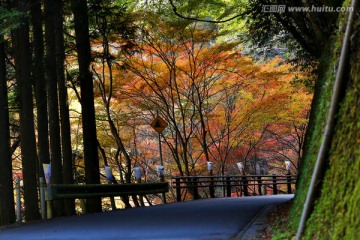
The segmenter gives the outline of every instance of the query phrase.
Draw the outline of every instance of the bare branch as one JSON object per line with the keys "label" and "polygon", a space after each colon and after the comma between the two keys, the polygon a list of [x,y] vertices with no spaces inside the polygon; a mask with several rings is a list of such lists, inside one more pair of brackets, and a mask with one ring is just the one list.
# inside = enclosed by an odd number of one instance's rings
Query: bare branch
{"label": "bare branch", "polygon": [[208,20],[191,17],[182,15],[183,14],[178,13],[177,9],[172,0],[169,0],[170,4],[175,15],[181,18],[189,20],[201,22],[214,23],[225,23],[233,20],[237,18],[245,16],[251,12],[247,11],[246,11],[229,18],[224,20]]}

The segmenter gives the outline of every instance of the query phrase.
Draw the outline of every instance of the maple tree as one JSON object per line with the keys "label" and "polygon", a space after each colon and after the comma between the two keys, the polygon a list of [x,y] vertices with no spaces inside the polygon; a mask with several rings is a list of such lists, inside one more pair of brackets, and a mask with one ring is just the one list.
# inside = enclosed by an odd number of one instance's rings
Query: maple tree
{"label": "maple tree", "polygon": [[[142,50],[133,57],[129,57],[126,62],[126,67],[136,76],[134,81],[128,86],[132,88],[132,94],[136,94],[139,104],[146,102],[146,106],[152,106],[152,116],[156,108],[160,113],[169,123],[170,133],[164,139],[172,154],[177,164],[180,175],[189,175],[194,168],[198,160],[200,155],[195,153],[196,146],[191,145],[196,132],[203,136],[206,135],[205,123],[204,117],[206,113],[204,107],[211,96],[209,91],[213,85],[217,76],[216,71],[216,66],[208,67],[216,62],[211,60],[209,55],[204,57],[203,52],[206,47],[207,40],[214,36],[214,32],[195,32],[197,25],[186,29],[186,25],[182,26],[193,39],[188,40],[187,36],[177,35],[164,27],[162,34],[150,32],[143,28]],[[207,148],[206,137],[200,137],[200,143],[202,146],[202,151],[207,155]],[[146,63],[143,59],[149,59]],[[209,38],[204,41],[205,37]],[[161,43],[165,39],[165,43]],[[194,150],[194,154],[190,153]]]}
{"label": "maple tree", "polygon": [[132,81],[122,86],[121,94],[126,99],[131,99],[133,105],[142,110],[141,118],[148,123],[155,115],[155,110],[159,111],[160,115],[169,122],[169,130],[164,131],[163,140],[177,168],[178,174],[187,176],[203,172],[205,168],[205,161],[214,161],[220,174],[225,174],[225,166],[234,165],[235,161],[243,160],[246,165],[248,159],[252,158],[265,133],[275,126],[282,128],[281,122],[293,118],[304,105],[310,101],[303,101],[310,98],[304,88],[299,89],[304,99],[294,99],[290,105],[289,99],[298,86],[292,85],[291,80],[297,75],[291,71],[291,67],[285,64],[279,59],[275,59],[269,62],[261,64],[256,64],[249,58],[241,54],[240,50],[234,50],[236,43],[225,44],[213,42],[219,32],[206,25],[181,23],[176,27],[179,31],[170,31],[176,26],[162,26],[156,25],[156,34],[151,31],[151,24],[143,26],[139,51],[132,55],[128,55],[124,66],[129,70],[125,73],[118,75]]}

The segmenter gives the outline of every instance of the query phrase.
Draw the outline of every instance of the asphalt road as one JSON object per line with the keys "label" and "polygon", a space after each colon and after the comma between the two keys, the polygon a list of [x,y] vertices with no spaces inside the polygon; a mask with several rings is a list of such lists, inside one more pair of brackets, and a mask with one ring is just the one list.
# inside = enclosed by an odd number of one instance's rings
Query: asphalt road
{"label": "asphalt road", "polygon": [[6,229],[0,231],[0,239],[29,240],[53,240],[57,239],[66,240],[73,240],[84,239],[88,240],[123,239],[214,239],[232,239],[247,227],[253,218],[266,207],[272,204],[282,203],[291,199],[294,195],[277,195],[270,196],[209,199],[161,205],[143,208],[138,208],[101,213],[97,213],[26,224],[17,227]]}

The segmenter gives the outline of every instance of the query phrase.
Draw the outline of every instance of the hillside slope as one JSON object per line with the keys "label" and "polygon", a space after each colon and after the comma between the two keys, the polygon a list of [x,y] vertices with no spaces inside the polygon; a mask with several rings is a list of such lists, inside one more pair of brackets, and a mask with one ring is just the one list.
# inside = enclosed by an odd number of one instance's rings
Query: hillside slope
{"label": "hillside slope", "polygon": [[[360,29],[359,8],[358,6],[351,38],[351,47],[347,67],[346,83],[343,87],[343,94],[339,112],[338,112],[331,145],[324,169],[323,181],[318,184],[318,194],[313,211],[306,225],[304,239],[356,239],[357,232],[360,228],[360,211],[359,207],[360,199],[360,79]],[[336,33],[331,42],[321,61],[319,77],[315,93],[316,99],[313,103],[309,126],[299,178],[296,196],[290,214],[290,230],[282,235],[278,238],[287,238],[294,235],[298,226],[306,197],[312,174],[324,131],[334,83],[336,74],[335,70],[338,64],[342,41],[349,13],[340,13]],[[345,1],[343,6],[350,6],[350,1]]]}

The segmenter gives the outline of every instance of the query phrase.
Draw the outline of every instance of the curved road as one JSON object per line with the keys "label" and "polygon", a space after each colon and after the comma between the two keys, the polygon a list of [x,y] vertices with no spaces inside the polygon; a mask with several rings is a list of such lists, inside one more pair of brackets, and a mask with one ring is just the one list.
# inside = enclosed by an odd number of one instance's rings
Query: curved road
{"label": "curved road", "polygon": [[65,240],[92,239],[96,240],[115,239],[210,239],[235,239],[238,234],[246,228],[254,217],[269,205],[281,203],[289,201],[294,195],[277,195],[272,196],[208,199],[161,205],[143,208],[138,208],[70,217],[41,222],[25,224],[18,227],[11,228],[0,231],[0,239],[33,240]]}

